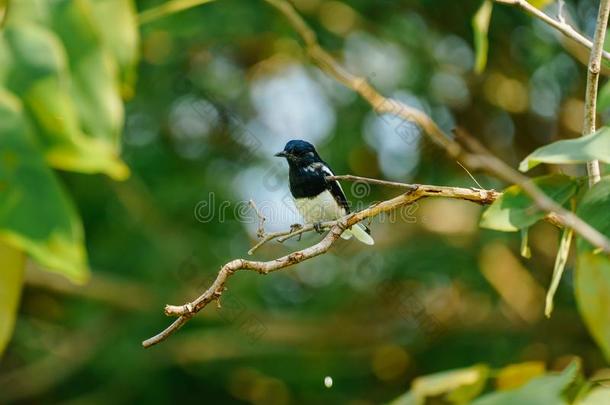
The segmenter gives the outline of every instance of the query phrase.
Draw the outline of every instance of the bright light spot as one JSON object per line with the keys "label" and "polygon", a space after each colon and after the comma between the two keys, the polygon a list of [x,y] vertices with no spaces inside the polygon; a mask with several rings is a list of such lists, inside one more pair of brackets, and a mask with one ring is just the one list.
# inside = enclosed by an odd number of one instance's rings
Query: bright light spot
{"label": "bright light spot", "polygon": [[324,2],[321,6],[319,11],[320,15],[320,22],[330,31],[339,35],[345,35],[351,30],[357,21],[358,17],[356,13],[352,8],[345,4],[337,1],[332,1],[328,2]]}
{"label": "bright light spot", "polygon": [[253,105],[257,112],[257,119],[246,128],[240,128],[242,137],[245,129],[246,142],[257,142],[253,152],[268,157],[282,148],[289,139],[305,139],[319,146],[335,126],[335,112],[320,84],[311,77],[307,70],[297,65],[291,65],[273,74],[257,77],[251,87],[251,97]]}
{"label": "bright light spot", "polygon": [[382,90],[386,92],[391,92],[396,88],[404,77],[408,76],[409,72],[409,62],[407,57],[403,48],[392,42],[380,40],[368,34],[361,32],[353,32],[346,38],[344,50],[345,60],[348,70],[365,77]]}
{"label": "bright light spot", "polygon": [[333,384],[333,380],[332,377],[328,376],[327,375],[324,379],[324,384],[326,388],[331,388]]}
{"label": "bright light spot", "polygon": [[528,95],[526,87],[520,81],[510,78],[498,73],[490,73],[484,85],[484,93],[489,102],[509,112],[516,113],[524,112],[527,108],[528,104]]}
{"label": "bright light spot", "polygon": [[434,98],[443,103],[456,108],[461,108],[467,106],[470,102],[470,94],[466,83],[462,77],[454,73],[442,72],[438,72],[433,75],[430,86],[430,90]]}
{"label": "bright light spot", "polygon": [[[378,152],[381,171],[389,178],[404,181],[415,169],[419,163],[420,153],[421,128],[412,122],[391,114],[379,115],[371,112],[367,117],[363,127],[366,142]],[[392,97],[409,106],[430,113],[429,106],[411,94],[400,92],[395,92]],[[401,105],[395,105],[395,111],[399,111]]]}

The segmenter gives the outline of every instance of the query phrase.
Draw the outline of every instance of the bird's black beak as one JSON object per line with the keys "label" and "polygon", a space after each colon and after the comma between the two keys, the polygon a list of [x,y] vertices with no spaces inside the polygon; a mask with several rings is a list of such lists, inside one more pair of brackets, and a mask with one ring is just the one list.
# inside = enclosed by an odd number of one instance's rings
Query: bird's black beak
{"label": "bird's black beak", "polygon": [[286,157],[289,155],[284,151],[282,151],[277,153],[273,156],[278,157]]}

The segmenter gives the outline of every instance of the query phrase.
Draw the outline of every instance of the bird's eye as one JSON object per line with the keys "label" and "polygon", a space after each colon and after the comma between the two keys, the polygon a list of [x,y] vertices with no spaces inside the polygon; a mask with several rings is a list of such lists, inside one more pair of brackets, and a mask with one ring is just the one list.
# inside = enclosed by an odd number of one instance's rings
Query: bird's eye
{"label": "bird's eye", "polygon": [[310,157],[314,157],[314,153],[312,152],[308,152],[306,155]]}

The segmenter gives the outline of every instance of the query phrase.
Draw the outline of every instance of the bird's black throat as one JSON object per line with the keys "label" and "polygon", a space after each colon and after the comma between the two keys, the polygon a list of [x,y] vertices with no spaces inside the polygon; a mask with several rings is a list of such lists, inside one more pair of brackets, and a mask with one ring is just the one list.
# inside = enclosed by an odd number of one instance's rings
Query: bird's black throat
{"label": "bird's black throat", "polygon": [[291,193],[294,198],[311,198],[315,197],[326,190],[328,186],[323,172],[319,170],[307,170],[311,166],[306,166],[293,162],[289,162],[289,180]]}

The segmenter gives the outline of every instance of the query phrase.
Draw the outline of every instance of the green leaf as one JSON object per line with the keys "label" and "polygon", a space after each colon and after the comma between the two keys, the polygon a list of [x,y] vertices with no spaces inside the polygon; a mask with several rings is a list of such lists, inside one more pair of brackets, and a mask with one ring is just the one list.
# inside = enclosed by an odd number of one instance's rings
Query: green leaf
{"label": "green leaf", "polygon": [[566,404],[569,402],[562,396],[565,389],[577,378],[579,367],[577,362],[572,362],[561,374],[550,374],[532,379],[527,384],[515,389],[487,394],[472,402],[472,405],[486,405],[541,404]]}
{"label": "green leaf", "polygon": [[10,1],[10,12],[7,17],[7,21],[12,22],[19,21],[38,24],[45,24],[48,20],[49,9],[52,2],[45,0],[20,0],[18,1]]}
{"label": "green leaf", "polygon": [[93,10],[88,0],[56,0],[51,9],[51,26],[62,42],[66,51],[68,64],[72,80],[71,93],[78,111],[81,127],[84,132],[95,139],[101,139],[118,148],[118,142],[123,121],[123,107],[119,92],[118,67],[116,61],[103,45],[102,38],[95,28],[96,24],[92,16]]}
{"label": "green leaf", "polygon": [[[97,30],[101,36],[104,45],[111,53],[117,62],[120,69],[121,89],[121,93],[125,99],[133,96],[136,77],[136,71],[139,54],[139,35],[137,23],[137,17],[135,3],[131,0],[96,0],[91,2],[93,12],[91,16],[93,17]],[[107,23],[112,20],[112,24]]]}
{"label": "green leaf", "polygon": [[575,139],[563,140],[549,144],[537,149],[523,160],[519,166],[519,170],[525,172],[541,163],[562,164],[578,164],[587,162],[593,160],[598,160],[606,163],[610,163],[610,128],[606,127],[602,127],[595,133]]}
{"label": "green leaf", "polygon": [[609,403],[610,393],[610,387],[597,387],[592,389],[584,399],[577,404],[579,405],[606,405]]}
{"label": "green leaf", "polygon": [[3,25],[6,15],[8,0],[0,0],[0,27]]}
{"label": "green leaf", "polygon": [[62,45],[54,34],[43,27],[23,21],[14,22],[12,18],[10,23],[0,34],[0,56],[4,56],[0,62],[0,66],[7,66],[4,81],[7,88],[22,98],[28,114],[31,118],[43,146],[46,159],[52,166],[62,169],[90,173],[104,172],[116,179],[124,179],[128,174],[128,168],[119,159],[117,145],[107,137],[89,137],[81,130],[78,113],[71,95],[71,77],[67,67],[65,54]]}
{"label": "green leaf", "polygon": [[25,265],[25,255],[20,251],[0,242],[0,327],[0,356],[1,356],[10,340],[14,326],[23,283],[23,272]]}
{"label": "green leaf", "polygon": [[553,300],[564,270],[569,254],[571,242],[573,235],[573,228],[565,228],[563,231],[555,262],[551,283],[547,292],[545,306],[545,317],[550,318],[553,308]]}
{"label": "green leaf", "polygon": [[487,365],[480,364],[471,367],[447,371],[417,378],[413,381],[411,392],[420,404],[424,401],[427,397],[442,397],[446,400],[456,404],[466,404],[481,393],[489,376],[490,369]]}
{"label": "green leaf", "polygon": [[[607,255],[595,253],[595,248],[588,242],[578,237],[577,246],[577,260],[574,279],[575,294],[579,310],[591,334],[605,355],[606,359],[610,360],[610,259]],[[577,215],[590,224],[606,236],[610,238],[610,177],[605,177],[586,192],[577,210]]]}
{"label": "green leaf", "polygon": [[506,366],[497,372],[496,379],[496,386],[498,390],[505,390],[514,389],[524,385],[532,379],[545,373],[545,362],[535,361],[528,362],[513,364]]}
{"label": "green leaf", "polygon": [[531,250],[529,246],[529,228],[522,228],[521,231],[521,241],[520,252],[521,256],[528,259],[531,258]]}
{"label": "green leaf", "polygon": [[579,253],[577,260],[574,281],[575,292],[579,310],[586,325],[594,339],[605,355],[606,359],[610,361],[610,260],[606,257],[589,252]]}
{"label": "green leaf", "polygon": [[476,58],[475,59],[475,73],[482,73],[485,69],[487,61],[489,43],[488,42],[488,32],[493,6],[493,2],[490,0],[484,0],[480,7],[472,19],[472,25],[474,33],[474,41]]}
{"label": "green leaf", "polygon": [[419,403],[416,398],[412,392],[408,391],[395,399],[388,404],[389,405],[418,405]]}
{"label": "green leaf", "polygon": [[[482,227],[507,232],[514,232],[532,225],[544,217],[546,213],[539,209],[530,197],[517,185],[513,185],[504,190],[503,194],[489,207],[483,212],[480,225]],[[546,194],[560,204],[564,204],[572,196],[576,194],[580,186],[581,182],[578,180],[565,175],[557,174],[553,174],[535,178],[530,180]]]}
{"label": "green leaf", "polygon": [[49,270],[59,273],[78,283],[85,281],[89,275],[87,266],[82,225],[72,204],[54,174],[48,167],[29,130],[21,103],[14,95],[0,90],[0,191],[0,239],[14,248],[24,251]]}
{"label": "green leaf", "polygon": [[541,9],[552,3],[555,0],[529,0],[529,3],[533,6],[537,8]]}

